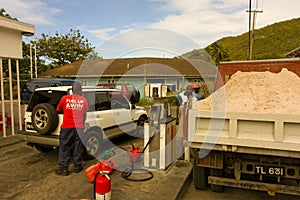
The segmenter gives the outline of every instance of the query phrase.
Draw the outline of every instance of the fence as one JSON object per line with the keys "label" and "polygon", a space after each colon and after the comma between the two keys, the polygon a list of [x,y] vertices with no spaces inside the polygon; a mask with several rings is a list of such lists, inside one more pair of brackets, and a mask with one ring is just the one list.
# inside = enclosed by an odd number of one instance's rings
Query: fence
{"label": "fence", "polygon": [[[22,106],[20,103],[20,91],[19,68],[19,60],[17,59],[5,58],[1,58],[0,56],[0,71],[2,75],[1,78],[0,82],[1,94],[1,112],[0,114],[2,118],[2,131],[1,130],[1,121],[0,124],[0,130],[2,133],[0,136],[5,137],[9,135],[15,135],[17,130],[18,128],[18,130],[22,129],[22,117],[23,119],[22,110]],[[17,76],[15,85],[13,88],[12,69],[12,62],[15,62],[16,66],[16,72],[15,72]],[[7,60],[8,66],[8,77],[6,78],[3,77],[3,62],[5,59]],[[8,85],[9,90],[5,89],[5,85]],[[16,96],[16,100],[14,100],[14,94],[18,94]],[[5,99],[8,98],[8,100]],[[10,126],[10,128],[7,127]],[[8,92],[9,94],[6,93]]]}

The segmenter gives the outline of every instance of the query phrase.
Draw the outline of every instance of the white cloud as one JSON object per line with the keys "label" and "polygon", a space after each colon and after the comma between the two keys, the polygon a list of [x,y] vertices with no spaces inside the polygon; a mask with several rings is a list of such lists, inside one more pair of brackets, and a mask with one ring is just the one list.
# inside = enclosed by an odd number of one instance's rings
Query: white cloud
{"label": "white cloud", "polygon": [[178,0],[167,0],[169,1],[165,1],[165,5],[160,9],[163,9],[169,11],[178,11],[182,13],[192,12],[200,10],[210,10],[210,9],[223,11],[224,12],[228,12],[235,8],[235,10],[238,8],[244,7],[247,5],[247,1],[243,0],[215,0],[190,0],[186,1]]}
{"label": "white cloud", "polygon": [[[160,3],[161,7],[154,8],[161,12],[168,13],[158,21],[151,23],[144,23],[142,26],[140,22],[137,22],[141,28],[145,27],[145,29],[134,30],[129,25],[127,30],[117,30],[120,34],[104,42],[101,46],[105,53],[111,55],[138,54],[149,53],[151,49],[153,55],[155,50],[159,57],[165,53],[173,53],[178,54],[186,52],[196,48],[202,48],[223,37],[239,35],[248,31],[249,23],[249,13],[245,11],[249,9],[248,0],[190,0],[186,1],[178,0],[162,0]],[[276,0],[267,0],[263,1],[252,1],[252,10],[256,8],[256,2],[258,2],[257,9],[259,10],[263,9],[263,13],[257,15],[257,28],[270,24],[284,20],[298,17],[298,9],[293,5],[298,5],[296,0],[288,0],[284,1]],[[102,39],[109,38],[111,32],[104,29]],[[182,44],[182,38],[189,42],[193,41],[194,46],[186,45]],[[159,2],[156,0],[147,0],[153,2]],[[288,7],[290,9],[282,9]],[[176,35],[181,37],[173,37]]]}
{"label": "white cloud", "polygon": [[57,8],[49,6],[47,3],[45,3],[40,0],[10,0],[6,0],[2,2],[1,1],[2,6],[6,11],[9,14],[13,17],[16,17],[18,20],[36,25],[51,25],[56,24],[52,17],[56,14],[61,12],[61,10]]}
{"label": "white cloud", "polygon": [[117,29],[114,28],[104,28],[106,29],[92,30],[87,30],[88,32],[92,34],[96,37],[103,41],[106,40],[107,40],[112,37],[112,34],[111,33]]}
{"label": "white cloud", "polygon": [[[163,5],[160,9],[171,13],[159,21],[147,25],[150,27],[166,28],[180,33],[192,38],[197,41],[200,46],[205,46],[221,38],[229,36],[235,36],[247,32],[249,29],[249,13],[245,11],[249,10],[249,0],[191,0],[187,1],[177,0],[165,0]],[[256,23],[256,28],[260,28],[281,21],[299,17],[299,4],[298,0],[288,0],[284,1],[280,0],[260,0],[256,1],[252,1],[252,9],[263,10],[263,13],[257,14]]]}
{"label": "white cloud", "polygon": [[206,10],[195,12],[182,14],[180,15],[171,15],[167,17],[163,20],[159,22],[148,25],[152,27],[164,28],[172,30],[187,36],[195,39],[200,45],[204,45],[217,39],[223,36],[234,35],[246,31],[246,25],[240,22],[245,22],[245,17],[241,14],[233,15],[229,15],[223,14],[213,10]]}
{"label": "white cloud", "polygon": [[[68,0],[64,1],[54,0],[2,0],[1,5],[12,17],[16,17],[21,21],[36,25],[45,25],[43,31],[47,31],[52,29],[59,30],[63,29],[70,24],[79,21],[84,30],[91,34],[92,38],[96,38],[103,43],[110,41],[116,42],[118,37],[118,43],[113,43],[124,46],[124,42],[128,45],[127,49],[118,50],[118,46],[112,46],[111,50],[118,52],[130,51],[136,49],[146,48],[150,49],[152,48],[163,49],[178,52],[174,46],[183,47],[182,43],[173,35],[179,35],[195,43],[202,48],[223,37],[239,35],[248,31],[249,23],[248,18],[250,13],[247,13],[249,0],[148,0],[143,0],[144,3],[152,3],[149,7],[153,16],[151,19],[157,21],[142,21],[148,17],[130,16],[126,20],[114,19],[107,19],[100,14],[99,19],[105,19],[109,21],[108,28],[99,27],[92,23],[93,18],[86,22],[82,20],[82,16],[78,15],[74,15],[74,9],[83,7],[83,1],[79,0]],[[299,0],[252,0],[252,9],[256,8],[256,2],[258,2],[257,9],[264,12],[257,14],[256,24],[256,28],[260,28],[271,24],[285,20],[299,17]],[[90,5],[101,5],[107,2],[102,0]],[[61,19],[61,13],[68,17],[64,20],[53,20],[56,18]],[[170,38],[166,38],[160,33],[173,32],[173,34],[167,34]],[[119,25],[111,28],[110,23]],[[123,7],[124,11],[130,10],[128,7]],[[68,15],[72,16],[72,22],[68,21],[70,17]],[[89,13],[80,13],[83,15],[89,15]],[[140,9],[139,15],[144,12]],[[131,12],[131,16],[137,13]],[[84,5],[85,9],[89,4]],[[145,11],[145,15],[150,12]],[[122,21],[127,21],[123,24],[122,25]],[[79,20],[75,17],[81,17]],[[89,27],[98,27],[93,29]]]}
{"label": "white cloud", "polygon": [[224,1],[218,0],[213,1],[209,0],[201,0],[203,1],[195,0],[188,1],[174,0],[170,0],[161,8],[171,12],[176,10],[175,14],[170,14],[160,21],[148,25],[148,26],[169,29],[178,32],[194,39],[203,47],[216,40],[226,36],[230,36],[240,34],[247,31],[247,18],[245,1],[239,0]]}
{"label": "white cloud", "polygon": [[300,17],[299,8],[300,10],[299,1],[300,0],[288,0],[284,1],[280,0],[263,0],[259,5],[258,10],[262,10],[264,12],[262,13],[257,14],[257,23],[256,23],[258,28],[264,27],[264,26],[273,24],[273,23]]}
{"label": "white cloud", "polygon": [[143,29],[139,29],[128,31],[124,31],[120,34],[105,41],[99,46],[97,48],[100,52],[103,57],[129,57],[150,56],[148,55],[159,57],[172,57],[180,55],[190,50],[199,48],[199,46],[191,39],[173,31],[162,29],[147,28]]}

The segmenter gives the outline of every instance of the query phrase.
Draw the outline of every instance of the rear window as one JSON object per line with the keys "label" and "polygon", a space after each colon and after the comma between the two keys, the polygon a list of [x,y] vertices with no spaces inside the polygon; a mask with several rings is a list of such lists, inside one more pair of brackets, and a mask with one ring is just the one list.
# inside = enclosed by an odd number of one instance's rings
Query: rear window
{"label": "rear window", "polygon": [[49,90],[50,91],[46,90],[48,91],[42,91],[34,92],[32,97],[28,105],[27,110],[28,111],[32,111],[32,110],[37,104],[44,103],[49,103],[53,105],[56,108],[61,98],[65,95],[67,95],[67,92],[63,91],[54,91],[56,92]]}

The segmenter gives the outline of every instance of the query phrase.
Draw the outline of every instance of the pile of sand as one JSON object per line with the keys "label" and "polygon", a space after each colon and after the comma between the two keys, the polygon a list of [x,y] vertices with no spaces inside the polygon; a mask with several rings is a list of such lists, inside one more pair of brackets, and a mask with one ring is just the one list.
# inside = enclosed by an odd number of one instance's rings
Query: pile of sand
{"label": "pile of sand", "polygon": [[203,110],[216,110],[230,112],[239,112],[262,113],[298,114],[300,114],[300,78],[295,73],[291,72],[286,69],[282,69],[281,73],[261,72],[236,72],[227,83],[207,98],[198,102],[198,109]]}

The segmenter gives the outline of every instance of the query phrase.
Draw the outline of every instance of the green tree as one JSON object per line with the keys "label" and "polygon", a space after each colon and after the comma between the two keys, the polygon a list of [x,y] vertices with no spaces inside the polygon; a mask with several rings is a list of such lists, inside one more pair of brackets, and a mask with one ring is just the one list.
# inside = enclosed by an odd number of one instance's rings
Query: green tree
{"label": "green tree", "polygon": [[38,57],[50,62],[50,68],[53,68],[64,65],[69,64],[75,61],[82,60],[88,58],[91,53],[93,53],[94,47],[92,47],[87,38],[84,37],[80,32],[80,30],[76,30],[70,29],[70,32],[64,35],[57,32],[54,36],[50,36],[46,34],[42,34],[40,38],[37,39],[37,41],[33,42],[36,45]]}
{"label": "green tree", "polygon": [[12,19],[18,21],[17,18],[15,18],[11,17],[8,13],[7,14],[4,8],[1,8],[0,11],[0,16],[10,18],[8,19]]}
{"label": "green tree", "polygon": [[229,59],[229,57],[226,51],[224,51],[216,42],[212,44],[207,47],[206,49],[211,57],[218,66],[221,61],[228,61]]}
{"label": "green tree", "polygon": [[100,56],[98,52],[94,51],[92,51],[86,58],[86,60],[97,60],[102,59],[104,58]]}

